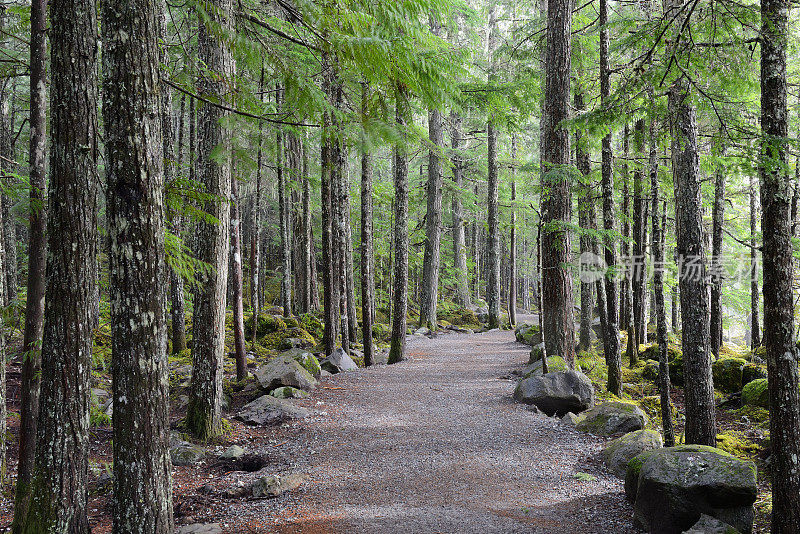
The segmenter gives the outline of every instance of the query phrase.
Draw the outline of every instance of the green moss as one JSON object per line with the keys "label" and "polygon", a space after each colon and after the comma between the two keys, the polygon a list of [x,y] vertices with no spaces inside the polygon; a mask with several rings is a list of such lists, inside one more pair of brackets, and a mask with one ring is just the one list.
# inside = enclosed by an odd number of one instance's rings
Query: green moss
{"label": "green moss", "polygon": [[762,365],[751,363],[747,363],[744,367],[742,371],[742,382],[743,386],[757,379],[762,378],[767,379],[767,374],[766,367]]}
{"label": "green moss", "polygon": [[321,339],[324,335],[324,323],[317,317],[310,313],[299,315],[299,325],[316,339]]}
{"label": "green moss", "polygon": [[741,432],[731,431],[732,432],[721,433],[717,435],[716,439],[718,448],[723,450],[728,453],[743,459],[748,459],[761,450],[760,446],[752,442]]}
{"label": "green moss", "polygon": [[769,430],[769,413],[767,409],[756,406],[745,405],[735,412],[744,420],[746,417],[746,422],[764,430]]}
{"label": "green moss", "polygon": [[390,332],[390,328],[388,324],[380,323],[375,323],[372,327],[372,331],[373,337],[376,341],[387,342],[390,340],[391,336]]}
{"label": "green moss", "polygon": [[294,338],[299,339],[305,342],[309,347],[313,347],[318,342],[307,331],[302,328],[298,327],[290,328],[285,332],[284,340],[279,348],[286,349],[292,348],[286,340],[289,338]]}
{"label": "green moss", "polygon": [[[257,337],[261,337],[288,328],[282,317],[275,315],[263,314],[259,314],[257,321]],[[253,324],[254,316],[251,314],[245,322],[245,330],[250,337],[253,331]]]}
{"label": "green moss", "polygon": [[104,411],[99,407],[93,404],[90,408],[90,419],[89,419],[91,427],[106,427],[112,425],[112,418]]}
{"label": "green moss", "polygon": [[745,385],[742,391],[742,402],[746,405],[755,406],[768,409],[769,407],[769,395],[767,379],[765,378],[754,380]]}
{"label": "green moss", "polygon": [[713,380],[715,388],[731,393],[739,391],[742,387],[742,372],[747,362],[741,358],[720,358],[712,363]]}
{"label": "green moss", "polygon": [[[648,416],[649,420],[653,422],[661,422],[661,400],[659,395],[652,395],[648,396],[645,396],[637,400],[636,402]],[[678,417],[678,412],[676,406],[672,403],[670,403],[670,410],[673,418]]]}

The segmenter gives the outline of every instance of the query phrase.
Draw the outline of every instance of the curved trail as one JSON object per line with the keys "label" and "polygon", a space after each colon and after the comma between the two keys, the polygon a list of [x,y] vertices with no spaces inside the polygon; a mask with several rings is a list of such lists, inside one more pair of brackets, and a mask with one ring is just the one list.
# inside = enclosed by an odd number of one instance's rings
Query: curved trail
{"label": "curved trail", "polygon": [[[231,502],[220,519],[228,532],[339,533],[619,533],[636,532],[631,526],[631,509],[624,499],[621,481],[608,474],[596,457],[603,439],[574,432],[555,419],[533,413],[510,399],[515,382],[504,377],[527,360],[528,348],[514,341],[513,332],[496,331],[479,334],[445,334],[430,338],[415,336],[408,341],[410,361],[328,377],[304,404],[319,415],[277,431],[273,441],[286,440],[281,453],[287,471],[308,473],[310,479],[301,490],[271,501]],[[269,444],[261,450],[275,452]]]}

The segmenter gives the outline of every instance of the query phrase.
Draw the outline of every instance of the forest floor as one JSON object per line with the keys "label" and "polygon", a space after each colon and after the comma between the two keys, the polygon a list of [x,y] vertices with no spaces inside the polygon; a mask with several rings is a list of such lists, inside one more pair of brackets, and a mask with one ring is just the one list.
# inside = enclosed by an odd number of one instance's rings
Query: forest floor
{"label": "forest floor", "polygon": [[217,521],[230,533],[402,532],[493,533],[632,533],[631,507],[625,500],[621,481],[608,473],[596,456],[604,440],[574,431],[553,418],[531,412],[511,399],[515,383],[508,375],[527,361],[529,349],[515,341],[513,331],[494,331],[475,334],[443,334],[430,338],[413,335],[408,342],[409,361],[390,366],[380,366],[327,377],[310,398],[297,402],[316,411],[313,417],[275,429],[245,430],[236,440],[248,451],[270,456],[276,473],[304,473],[309,479],[300,489],[272,500],[206,500],[198,494],[193,504],[189,493],[213,493],[249,475],[240,473],[181,475],[176,476],[176,501],[186,500],[185,509],[206,503],[191,520]]}

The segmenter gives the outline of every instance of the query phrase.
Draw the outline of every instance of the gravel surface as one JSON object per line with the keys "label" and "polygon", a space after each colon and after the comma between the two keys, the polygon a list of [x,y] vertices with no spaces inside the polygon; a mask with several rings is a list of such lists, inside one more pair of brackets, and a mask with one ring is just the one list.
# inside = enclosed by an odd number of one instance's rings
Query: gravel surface
{"label": "gravel surface", "polygon": [[[493,331],[479,334],[444,334],[431,338],[415,336],[408,341],[409,362],[346,373],[323,379],[322,386],[308,399],[298,402],[316,412],[311,418],[282,427],[265,440],[254,440],[244,447],[280,457],[272,472],[299,472],[310,475],[302,489],[271,500],[232,500],[214,511],[226,532],[340,533],[622,533],[633,532],[630,506],[624,499],[622,482],[607,472],[596,456],[604,440],[568,429],[556,419],[533,413],[511,399],[515,382],[507,377],[511,370],[527,362],[528,348],[515,342],[513,331]],[[215,486],[230,484],[233,476],[246,482],[240,475],[228,474],[213,481]]]}

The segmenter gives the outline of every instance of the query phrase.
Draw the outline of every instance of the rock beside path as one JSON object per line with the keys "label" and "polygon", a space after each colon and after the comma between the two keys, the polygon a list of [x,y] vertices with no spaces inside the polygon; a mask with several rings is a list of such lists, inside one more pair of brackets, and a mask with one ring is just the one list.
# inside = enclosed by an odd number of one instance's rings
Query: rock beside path
{"label": "rock beside path", "polygon": [[644,428],[647,423],[647,417],[643,410],[634,404],[620,401],[612,401],[596,405],[578,416],[576,423],[576,428],[581,431],[589,432],[599,435],[608,436],[636,431]]}
{"label": "rock beside path", "polygon": [[299,389],[308,391],[316,387],[317,381],[301,364],[296,361],[292,355],[284,354],[273,358],[264,365],[255,370],[254,374],[261,388],[268,392],[282,386],[290,386]]}
{"label": "rock beside path", "polygon": [[185,525],[176,528],[175,534],[223,534],[222,526],[218,523],[208,523],[206,524],[197,523],[193,524]]}
{"label": "rock beside path", "polygon": [[566,371],[552,372],[542,376],[533,375],[520,381],[514,392],[514,397],[517,401],[535,405],[548,416],[557,415],[562,416],[568,412],[578,413],[586,410],[594,405],[595,396],[593,387],[590,380],[583,374],[577,371]]}
{"label": "rock beside path", "polygon": [[274,397],[270,395],[264,395],[246,405],[236,414],[235,418],[247,424],[254,425],[274,425],[296,419],[302,419],[311,414],[307,409],[292,404],[285,400]]}
{"label": "rock beside path", "polygon": [[295,473],[287,475],[273,475],[261,476],[250,483],[246,485],[239,486],[227,492],[227,496],[231,498],[238,498],[245,497],[257,499],[262,498],[273,498],[298,488],[308,479],[307,475]]}
{"label": "rock beside path", "polygon": [[698,522],[688,530],[684,531],[684,534],[741,534],[739,531],[730,525],[713,517],[703,514]]}
{"label": "rock beside path", "polygon": [[601,451],[601,455],[610,471],[624,479],[629,461],[638,455],[644,452],[661,448],[663,447],[663,440],[660,434],[653,430],[639,430],[628,433],[617,439],[612,441]]}
{"label": "rock beside path", "polygon": [[170,447],[170,454],[173,466],[183,466],[196,464],[205,457],[206,452],[202,447],[186,442],[182,441],[175,444]]}
{"label": "rock beside path", "polygon": [[320,362],[322,369],[331,373],[334,374],[341,372],[357,370],[358,366],[350,356],[342,349],[338,347],[331,355]]}
{"label": "rock beside path", "polygon": [[683,445],[675,447],[657,449],[640,454],[629,462],[626,475],[625,488],[626,494],[634,500],[634,522],[649,532],[657,534],[680,534],[694,525],[705,514],[720,520],[745,533],[751,533],[754,516],[753,504],[757,496],[756,467],[752,462],[741,460],[716,448],[697,445]]}

